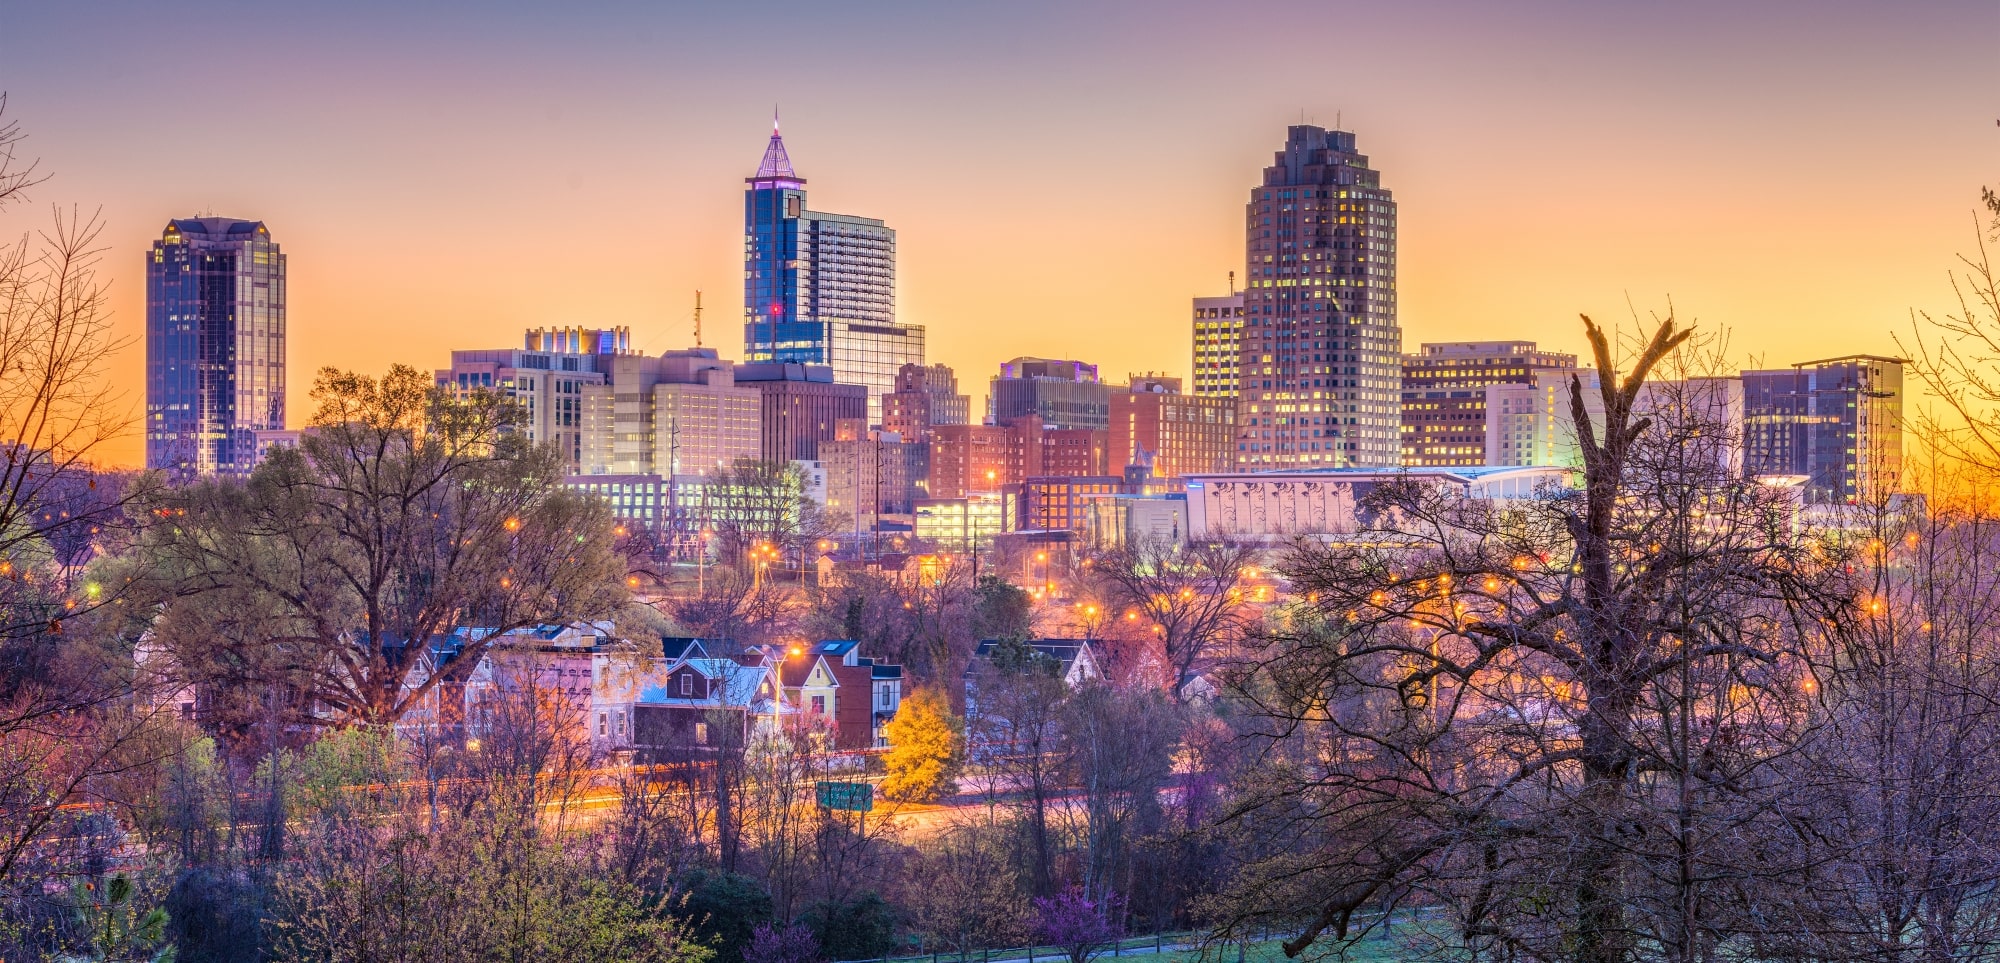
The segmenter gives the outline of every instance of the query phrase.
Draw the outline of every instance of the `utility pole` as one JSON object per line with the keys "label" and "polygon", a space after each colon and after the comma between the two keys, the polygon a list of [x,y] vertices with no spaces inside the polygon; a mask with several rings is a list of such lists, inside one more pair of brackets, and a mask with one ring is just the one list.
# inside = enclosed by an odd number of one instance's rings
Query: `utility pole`
{"label": "utility pole", "polygon": [[677,487],[676,483],[678,463],[678,403],[675,413],[670,419],[669,436],[669,456],[666,467],[667,506],[668,520],[667,530],[671,544],[669,558],[683,549],[684,541],[683,521],[678,510]]}
{"label": "utility pole", "polygon": [[873,438],[873,444],[875,456],[873,486],[874,492],[871,507],[871,515],[873,519],[873,535],[874,549],[873,553],[878,560],[881,556],[880,547],[880,530],[882,495],[883,456],[880,436],[876,433]]}

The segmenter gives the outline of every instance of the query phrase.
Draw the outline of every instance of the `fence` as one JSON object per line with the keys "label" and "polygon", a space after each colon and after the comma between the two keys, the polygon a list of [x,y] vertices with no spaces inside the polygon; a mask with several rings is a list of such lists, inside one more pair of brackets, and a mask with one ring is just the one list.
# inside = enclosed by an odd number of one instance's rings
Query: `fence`
{"label": "fence", "polygon": [[[970,951],[940,951],[924,954],[838,962],[843,963],[1043,963],[1056,963],[1067,958],[1065,949],[1050,945],[1041,945]],[[1194,930],[1124,938],[1109,945],[1097,955],[1106,959],[1140,952],[1151,953],[1196,949],[1207,937],[1206,931]],[[1262,942],[1272,937],[1272,933],[1262,932],[1251,938],[1248,942]]]}

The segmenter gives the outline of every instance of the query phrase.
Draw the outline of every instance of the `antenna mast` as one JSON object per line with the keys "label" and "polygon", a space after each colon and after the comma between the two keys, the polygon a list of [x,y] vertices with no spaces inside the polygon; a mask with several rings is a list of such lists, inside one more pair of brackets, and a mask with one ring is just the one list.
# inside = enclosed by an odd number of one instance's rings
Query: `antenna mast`
{"label": "antenna mast", "polygon": [[695,305],[693,318],[694,326],[695,344],[697,348],[702,347],[701,316],[702,318],[701,291],[697,290],[695,294]]}
{"label": "antenna mast", "polygon": [[1236,292],[1234,281],[1235,279],[1235,272],[1232,270],[1228,272],[1229,280],[1229,295],[1234,296]]}

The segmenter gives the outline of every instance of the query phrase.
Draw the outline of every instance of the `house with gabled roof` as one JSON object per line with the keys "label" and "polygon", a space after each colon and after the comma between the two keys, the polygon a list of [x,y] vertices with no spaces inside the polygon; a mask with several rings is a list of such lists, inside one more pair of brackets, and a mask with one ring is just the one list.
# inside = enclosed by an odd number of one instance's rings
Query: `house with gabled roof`
{"label": "house with gabled roof", "polygon": [[[609,656],[597,667],[592,742],[600,753],[629,751],[650,758],[703,751],[720,743],[723,734],[711,730],[714,725],[728,725],[739,730],[731,734],[743,744],[778,732],[782,720],[797,711],[785,703],[774,672],[769,667],[703,655],[668,660],[664,658],[627,659],[623,664]],[[684,652],[706,650],[689,647]]]}
{"label": "house with gabled roof", "polygon": [[[1037,658],[1049,660],[1056,675],[1072,688],[1104,678],[1100,657],[1090,639],[1026,639],[1023,643]],[[1001,644],[1001,640],[983,640],[976,649],[972,662],[968,664],[965,677],[969,687],[977,667],[991,661],[995,647]]]}
{"label": "house with gabled roof", "polygon": [[824,640],[817,643],[776,649],[770,657],[788,703],[797,709],[803,718],[820,718],[834,726],[834,747],[848,751],[884,747],[882,727],[894,715],[902,701],[902,666],[861,656],[858,642],[851,640]]}

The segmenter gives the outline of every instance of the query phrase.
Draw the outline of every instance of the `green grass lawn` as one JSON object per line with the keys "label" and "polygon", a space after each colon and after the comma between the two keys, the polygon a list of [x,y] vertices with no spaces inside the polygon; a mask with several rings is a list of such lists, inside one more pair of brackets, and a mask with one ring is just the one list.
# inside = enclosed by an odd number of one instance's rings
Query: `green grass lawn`
{"label": "green grass lawn", "polygon": [[[1350,963],[1396,963],[1406,958],[1406,952],[1397,940],[1372,936],[1347,948],[1342,956],[1331,956],[1325,951],[1335,945],[1332,940],[1323,941],[1325,949],[1317,944],[1300,959],[1344,960]],[[1156,953],[1147,948],[1122,950],[1115,960],[1131,960],[1135,963],[1236,963],[1238,958],[1235,949],[1210,949],[1206,954],[1198,950],[1172,950]],[[1278,939],[1248,944],[1241,959],[1246,963],[1293,963],[1284,954]],[[1099,963],[1106,963],[1114,959],[1108,952],[1099,958]]]}

